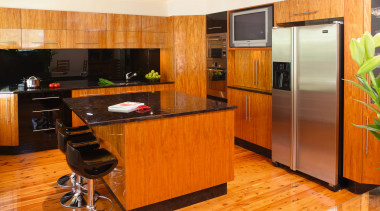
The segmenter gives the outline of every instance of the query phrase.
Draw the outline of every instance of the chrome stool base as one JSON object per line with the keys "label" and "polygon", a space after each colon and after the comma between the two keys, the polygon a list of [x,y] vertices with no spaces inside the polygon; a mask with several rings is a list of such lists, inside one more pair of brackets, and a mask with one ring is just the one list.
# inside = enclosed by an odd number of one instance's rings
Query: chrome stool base
{"label": "chrome stool base", "polygon": [[74,181],[75,177],[75,173],[71,173],[73,174],[68,174],[61,177],[57,180],[57,184],[62,187],[65,188],[69,188],[70,186],[70,188],[74,187],[75,179]]}
{"label": "chrome stool base", "polygon": [[[113,208],[113,203],[111,199],[103,196],[99,196],[98,200],[93,204],[93,206],[86,205],[87,210],[92,211],[103,211],[107,210],[111,211]],[[111,205],[106,205],[109,204]],[[107,202],[109,203],[106,203]]]}
{"label": "chrome stool base", "polygon": [[[69,208],[77,208],[86,207],[87,205],[87,198],[85,195],[88,193],[81,191],[71,191],[62,196],[60,200],[60,204],[64,207]],[[99,193],[95,191],[94,196],[94,201],[98,201],[100,197],[101,197]]]}

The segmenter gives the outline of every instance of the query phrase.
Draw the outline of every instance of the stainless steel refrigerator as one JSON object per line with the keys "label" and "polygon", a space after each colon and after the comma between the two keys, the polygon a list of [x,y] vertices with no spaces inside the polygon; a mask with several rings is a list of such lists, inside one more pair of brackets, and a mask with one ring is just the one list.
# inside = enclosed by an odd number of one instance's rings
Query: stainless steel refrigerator
{"label": "stainless steel refrigerator", "polygon": [[273,28],[273,44],[272,48],[273,56],[273,97],[272,110],[273,114],[272,149],[272,159],[275,164],[279,163],[288,166],[295,171],[299,171],[326,182],[332,187],[338,187],[340,167],[339,163],[341,134],[340,129],[342,125],[341,116],[341,89],[342,85],[341,62],[343,57],[342,53],[342,24],[328,24],[326,25],[318,25],[282,28]]}

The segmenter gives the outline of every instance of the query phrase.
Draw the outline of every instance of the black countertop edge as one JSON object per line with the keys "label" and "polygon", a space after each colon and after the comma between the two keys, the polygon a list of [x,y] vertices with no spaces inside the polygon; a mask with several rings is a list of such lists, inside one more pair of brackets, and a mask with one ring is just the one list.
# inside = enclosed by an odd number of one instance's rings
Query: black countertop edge
{"label": "black countertop edge", "polygon": [[[206,113],[220,111],[236,109],[239,108],[236,106],[229,106],[231,107],[212,109],[196,111],[186,112],[171,114],[164,114],[148,116],[137,117],[129,119],[111,120],[106,121],[108,122],[100,122],[88,124],[84,119],[80,118],[83,121],[90,127],[102,126],[114,124],[118,124],[129,123],[134,122],[151,120],[165,118],[183,116],[187,115],[196,114]],[[76,114],[79,118],[79,116],[75,111],[70,108]]]}
{"label": "black countertop edge", "polygon": [[[168,84],[174,84],[174,82],[172,81],[168,81],[166,82],[156,82],[152,83],[146,82],[133,83],[129,84],[125,84],[106,86],[90,85],[78,86],[66,87],[64,86],[60,88],[54,88],[44,87],[36,89],[15,89],[13,90],[9,88],[10,86],[1,87],[0,90],[0,94],[18,94],[23,93],[21,94],[28,93],[44,93],[48,92],[65,91],[78,90],[87,89],[91,89],[112,88],[122,87],[139,86],[155,85]],[[3,89],[4,91],[1,90]]]}
{"label": "black countertop edge", "polygon": [[272,95],[271,91],[269,90],[262,90],[258,89],[241,87],[233,86],[228,86],[228,88],[239,90],[244,91],[257,93],[261,94]]}

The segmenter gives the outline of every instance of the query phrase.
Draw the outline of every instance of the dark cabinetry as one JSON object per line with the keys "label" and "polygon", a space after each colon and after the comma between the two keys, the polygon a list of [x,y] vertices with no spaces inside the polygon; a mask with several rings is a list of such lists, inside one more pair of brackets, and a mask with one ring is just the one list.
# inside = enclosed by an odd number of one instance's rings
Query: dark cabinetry
{"label": "dark cabinetry", "polygon": [[225,11],[226,12],[221,12],[217,13],[209,14],[206,16],[207,22],[207,34],[222,33],[226,33],[227,31],[227,12]]}

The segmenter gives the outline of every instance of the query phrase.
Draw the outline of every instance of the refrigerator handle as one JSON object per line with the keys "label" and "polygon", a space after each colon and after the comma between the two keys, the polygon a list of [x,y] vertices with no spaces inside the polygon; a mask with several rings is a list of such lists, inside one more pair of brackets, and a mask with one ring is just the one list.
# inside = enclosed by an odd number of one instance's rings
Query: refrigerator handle
{"label": "refrigerator handle", "polygon": [[248,113],[247,108],[247,100],[248,96],[246,94],[246,104],[245,102],[246,108],[246,121],[248,119],[247,116]]}
{"label": "refrigerator handle", "polygon": [[248,96],[249,102],[249,106],[248,104],[249,110],[249,121],[251,121],[251,100],[250,96]]}

